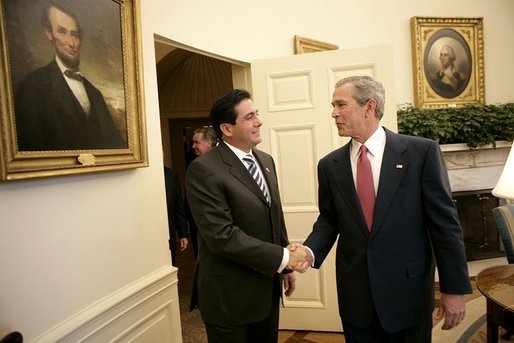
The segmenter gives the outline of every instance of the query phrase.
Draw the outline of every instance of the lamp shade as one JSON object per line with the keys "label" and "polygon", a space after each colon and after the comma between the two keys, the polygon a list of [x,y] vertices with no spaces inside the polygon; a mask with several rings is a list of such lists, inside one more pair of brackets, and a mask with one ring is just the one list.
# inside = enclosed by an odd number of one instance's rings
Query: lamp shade
{"label": "lamp shade", "polygon": [[496,185],[492,191],[493,195],[499,198],[514,200],[514,144],[513,144],[501,175]]}

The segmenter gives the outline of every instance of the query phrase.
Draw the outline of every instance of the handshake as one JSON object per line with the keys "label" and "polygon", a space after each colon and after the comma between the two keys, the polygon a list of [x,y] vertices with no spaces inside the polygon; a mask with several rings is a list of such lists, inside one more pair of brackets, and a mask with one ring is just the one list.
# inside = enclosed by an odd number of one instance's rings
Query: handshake
{"label": "handshake", "polygon": [[303,245],[298,243],[292,243],[287,247],[289,251],[289,260],[288,264],[286,268],[290,270],[296,271],[302,273],[306,272],[313,262],[313,258],[310,251]]}

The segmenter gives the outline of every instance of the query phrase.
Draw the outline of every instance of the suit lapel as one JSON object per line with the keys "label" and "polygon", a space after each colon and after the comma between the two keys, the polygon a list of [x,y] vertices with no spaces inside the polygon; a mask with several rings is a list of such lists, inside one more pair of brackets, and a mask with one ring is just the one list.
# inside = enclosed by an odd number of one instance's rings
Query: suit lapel
{"label": "suit lapel", "polygon": [[[378,228],[386,214],[390,204],[396,193],[402,179],[408,167],[408,160],[403,154],[407,147],[400,141],[398,135],[386,129],[386,142],[381,169],[379,186],[376,203],[373,226]],[[372,231],[372,235],[376,232]]]}
{"label": "suit lapel", "polygon": [[353,179],[350,157],[350,147],[351,143],[348,143],[341,148],[339,153],[335,156],[332,162],[334,165],[329,169],[334,173],[333,178],[336,182],[336,186],[341,189],[340,193],[347,207],[350,209],[350,213],[359,213],[361,216],[354,216],[354,218],[360,218],[357,223],[364,235],[368,236],[369,232],[363,215],[360,206]]}
{"label": "suit lapel", "polygon": [[[237,179],[247,188],[260,198],[264,203],[268,204],[262,192],[244,164],[243,164],[230,148],[222,141],[219,145],[219,150],[222,158],[225,164],[229,165],[229,171],[232,176]],[[264,169],[261,163],[261,169]],[[254,151],[254,157],[255,155],[255,149]],[[260,162],[260,159],[257,160]],[[268,181],[268,178],[265,179]]]}

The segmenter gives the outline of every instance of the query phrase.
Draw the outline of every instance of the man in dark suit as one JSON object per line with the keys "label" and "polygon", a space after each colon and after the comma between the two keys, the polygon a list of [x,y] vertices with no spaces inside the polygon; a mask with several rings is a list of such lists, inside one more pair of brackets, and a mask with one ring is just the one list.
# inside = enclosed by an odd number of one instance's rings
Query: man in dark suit
{"label": "man in dark suit", "polygon": [[93,86],[79,71],[82,30],[76,17],[70,10],[63,6],[52,3],[46,10],[43,16],[43,29],[48,39],[54,47],[56,55],[54,60],[47,65],[30,73],[22,82],[17,90],[15,104],[15,115],[18,150],[26,151],[100,149],[126,148],[127,144],[116,127],[106,103],[100,91]]}
{"label": "man in dark suit", "polygon": [[[298,261],[305,261],[306,255],[298,256],[301,249],[290,254],[287,248],[288,241],[278,188],[274,162],[271,156],[254,148],[261,141],[260,130],[262,123],[249,93],[244,90],[232,90],[222,95],[213,106],[210,113],[211,121],[221,141],[218,146],[195,159],[188,168],[186,179],[187,196],[198,230],[199,250],[196,265],[195,290],[197,301],[206,329],[209,342],[239,343],[250,342],[266,343],[276,342],[278,338],[279,302],[282,291],[282,281],[287,297],[295,290],[295,279],[293,273],[285,273],[286,265],[296,266]],[[252,164],[253,175],[258,175],[259,185],[247,168]]]}
{"label": "man in dark suit", "polygon": [[[350,142],[321,159],[318,166],[319,198],[319,215],[312,232],[304,243],[314,254],[314,268],[319,268],[337,239],[336,274],[340,313],[347,342],[409,342],[418,343],[431,341],[434,276],[434,262],[437,262],[441,294],[439,318],[445,317],[443,329],[453,328],[463,320],[465,313],[464,294],[471,292],[461,229],[452,198],[443,158],[436,141],[396,134],[378,125],[384,113],[385,92],[382,85],[369,76],[344,78],[336,83],[332,102],[333,114],[339,135],[353,138]],[[372,195],[366,200],[360,200],[367,191]],[[368,186],[362,186],[364,179],[370,180]],[[366,174],[364,165],[371,167]]]}
{"label": "man in dark suit", "polygon": [[175,170],[164,166],[165,185],[167,208],[169,235],[169,244],[171,252],[173,265],[176,265],[177,246],[176,242],[178,237],[181,252],[187,249],[189,242],[188,238],[187,221],[185,211],[185,205],[178,176]]}

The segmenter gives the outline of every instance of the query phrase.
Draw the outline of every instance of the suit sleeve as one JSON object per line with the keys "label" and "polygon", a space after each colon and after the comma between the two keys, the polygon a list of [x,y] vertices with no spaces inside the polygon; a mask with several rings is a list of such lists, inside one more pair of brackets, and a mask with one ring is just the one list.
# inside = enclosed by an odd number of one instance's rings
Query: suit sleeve
{"label": "suit sleeve", "polygon": [[187,238],[188,236],[186,215],[185,212],[185,207],[184,200],[182,195],[180,183],[178,177],[177,173],[174,173],[173,181],[174,187],[173,185],[174,198],[176,199],[174,209],[173,216],[174,220],[174,224],[177,229],[177,234],[179,238]]}
{"label": "suit sleeve", "polygon": [[318,165],[318,200],[320,213],[316,221],[313,226],[313,230],[304,243],[307,246],[312,250],[315,256],[315,262],[314,267],[319,268],[330,251],[337,238],[339,232],[335,215],[337,213],[335,209],[332,193],[332,189],[330,186],[327,173],[327,168],[324,168],[322,161]]}
{"label": "suit sleeve", "polygon": [[472,292],[469,280],[462,230],[456,209],[452,199],[448,176],[443,157],[437,143],[433,142],[428,149],[422,177],[422,194],[426,216],[433,248],[436,259],[440,283],[441,292],[453,294],[465,294]]}
{"label": "suit sleeve", "polygon": [[[275,276],[282,260],[283,254],[283,247],[259,239],[248,234],[238,226],[233,217],[231,206],[245,206],[242,202],[234,205],[235,200],[229,203],[226,192],[223,176],[229,177],[220,173],[215,173],[212,168],[201,162],[202,159],[196,159],[188,168],[186,179],[187,198],[195,221],[202,238],[211,252],[217,256],[231,260],[248,268],[271,277]],[[255,209],[249,208],[245,212],[251,219],[259,216]]]}

